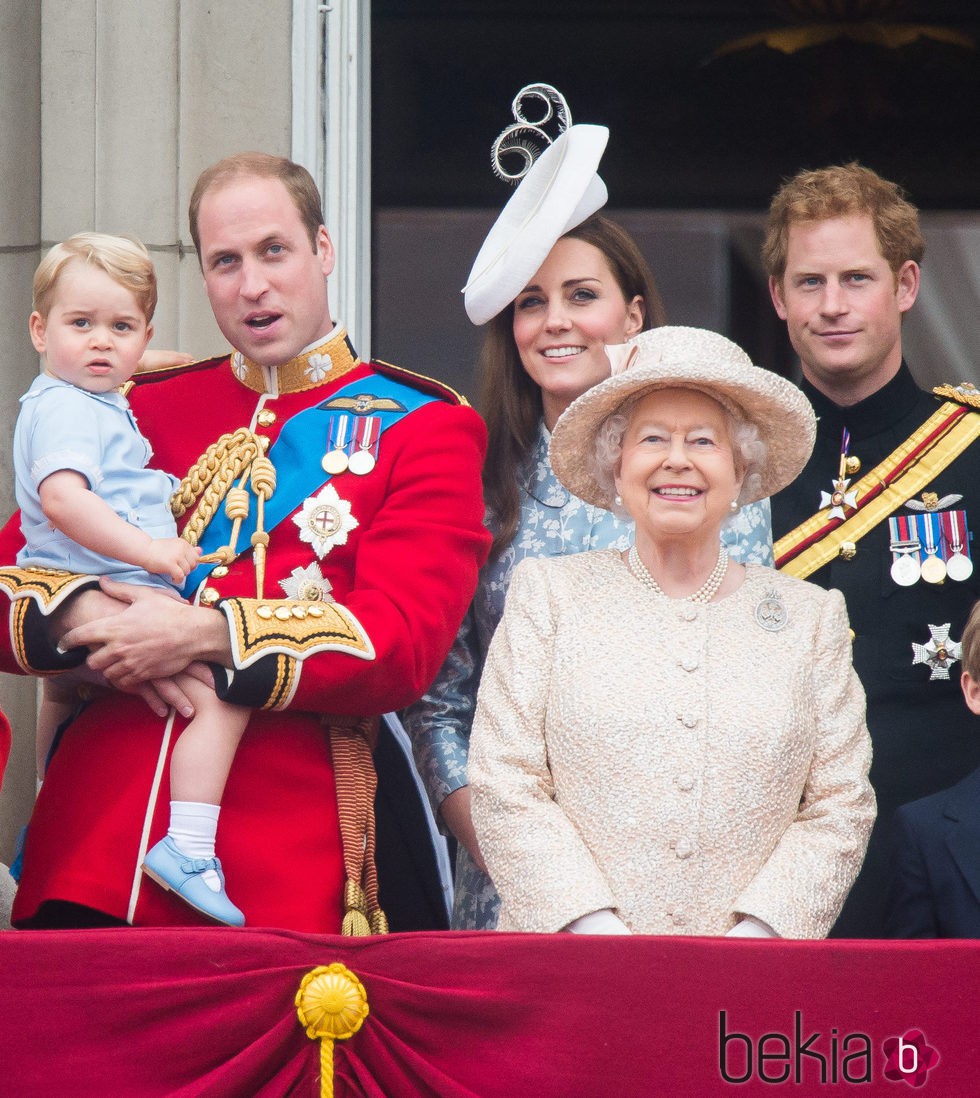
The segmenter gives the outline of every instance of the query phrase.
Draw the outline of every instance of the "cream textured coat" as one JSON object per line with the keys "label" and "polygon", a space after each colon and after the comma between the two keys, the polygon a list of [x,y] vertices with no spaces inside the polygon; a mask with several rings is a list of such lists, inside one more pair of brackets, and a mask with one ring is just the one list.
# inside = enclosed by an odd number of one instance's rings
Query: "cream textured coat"
{"label": "cream textured coat", "polygon": [[745,913],[761,919],[785,938],[825,937],[860,867],[876,808],[867,774],[870,761],[864,694],[852,667],[848,623],[842,595],[750,564],[740,589],[708,607],[656,595],[631,574],[617,550],[608,550],[552,560],[527,560],[516,569],[502,620],[489,651],[478,700],[469,760],[474,819],[482,851],[503,901],[499,929],[553,933],[587,912],[612,907],[637,934],[725,934]]}

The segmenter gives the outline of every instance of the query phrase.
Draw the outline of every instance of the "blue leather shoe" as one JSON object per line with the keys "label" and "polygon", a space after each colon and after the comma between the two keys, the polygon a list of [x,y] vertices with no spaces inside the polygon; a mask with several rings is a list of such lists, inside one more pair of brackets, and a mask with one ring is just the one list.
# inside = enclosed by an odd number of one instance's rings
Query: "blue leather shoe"
{"label": "blue leather shoe", "polygon": [[[224,891],[225,881],[219,858],[190,858],[181,853],[169,837],[165,837],[147,852],[142,868],[147,875],[166,890],[174,892],[190,906],[205,916],[230,926],[244,926],[245,916],[229,899]],[[221,890],[215,893],[201,878],[206,870],[213,870],[218,874],[221,884]]]}

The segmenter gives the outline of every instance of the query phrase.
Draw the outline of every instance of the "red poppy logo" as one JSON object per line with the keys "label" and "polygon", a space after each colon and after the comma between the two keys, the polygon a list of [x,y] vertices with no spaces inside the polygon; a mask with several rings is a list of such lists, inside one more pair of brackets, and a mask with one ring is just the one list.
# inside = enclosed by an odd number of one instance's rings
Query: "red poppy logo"
{"label": "red poppy logo", "polygon": [[930,1070],[938,1064],[940,1057],[938,1051],[927,1043],[924,1033],[918,1029],[910,1029],[900,1037],[889,1037],[883,1043],[883,1050],[887,1059],[883,1073],[885,1078],[891,1081],[903,1081],[916,1088],[923,1086]]}

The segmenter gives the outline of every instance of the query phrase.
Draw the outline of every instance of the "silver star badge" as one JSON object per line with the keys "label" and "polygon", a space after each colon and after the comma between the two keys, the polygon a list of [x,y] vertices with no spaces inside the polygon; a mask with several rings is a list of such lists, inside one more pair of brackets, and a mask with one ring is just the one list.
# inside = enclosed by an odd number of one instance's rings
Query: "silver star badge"
{"label": "silver star badge", "polygon": [[948,680],[951,666],[961,658],[962,652],[961,644],[949,638],[950,622],[939,626],[929,625],[930,639],[925,646],[912,641],[913,654],[913,665],[923,663],[928,665],[931,670],[930,681],[938,679]]}
{"label": "silver star badge", "polygon": [[836,518],[845,519],[844,506],[853,510],[857,508],[857,490],[847,491],[851,480],[843,478],[834,482],[834,493],[821,492],[820,510],[831,507],[828,518]]}
{"label": "silver star badge", "polygon": [[293,569],[289,577],[280,581],[280,585],[287,598],[300,601],[313,602],[319,601],[328,602],[334,601],[330,593],[332,588],[330,581],[324,577],[318,564],[314,561],[310,565]]}
{"label": "silver star badge", "polygon": [[351,503],[341,498],[332,485],[328,484],[316,495],[305,500],[299,513],[293,516],[293,521],[299,528],[301,541],[311,545],[317,557],[321,559],[335,546],[346,544],[349,533],[360,524],[351,513]]}

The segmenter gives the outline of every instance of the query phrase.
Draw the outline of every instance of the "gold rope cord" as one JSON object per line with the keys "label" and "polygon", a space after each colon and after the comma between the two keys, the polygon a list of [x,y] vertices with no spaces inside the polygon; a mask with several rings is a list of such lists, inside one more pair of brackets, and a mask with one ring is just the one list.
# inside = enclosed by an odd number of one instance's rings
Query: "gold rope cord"
{"label": "gold rope cord", "polygon": [[[184,478],[171,498],[171,509],[176,519],[180,518],[199,500],[181,535],[193,545],[197,545],[201,534],[233,487],[234,481],[248,472],[256,458],[263,453],[262,443],[256,434],[245,427],[224,435],[209,447]],[[240,516],[232,516],[235,521],[235,536],[241,520]]]}
{"label": "gold rope cord", "polygon": [[251,486],[257,501],[257,515],[256,530],[252,537],[251,542],[254,549],[254,555],[256,574],[257,598],[261,600],[264,596],[265,564],[269,537],[265,529],[264,506],[274,493],[276,485],[276,471],[270,459],[263,455],[257,457],[252,461],[250,474]]}

